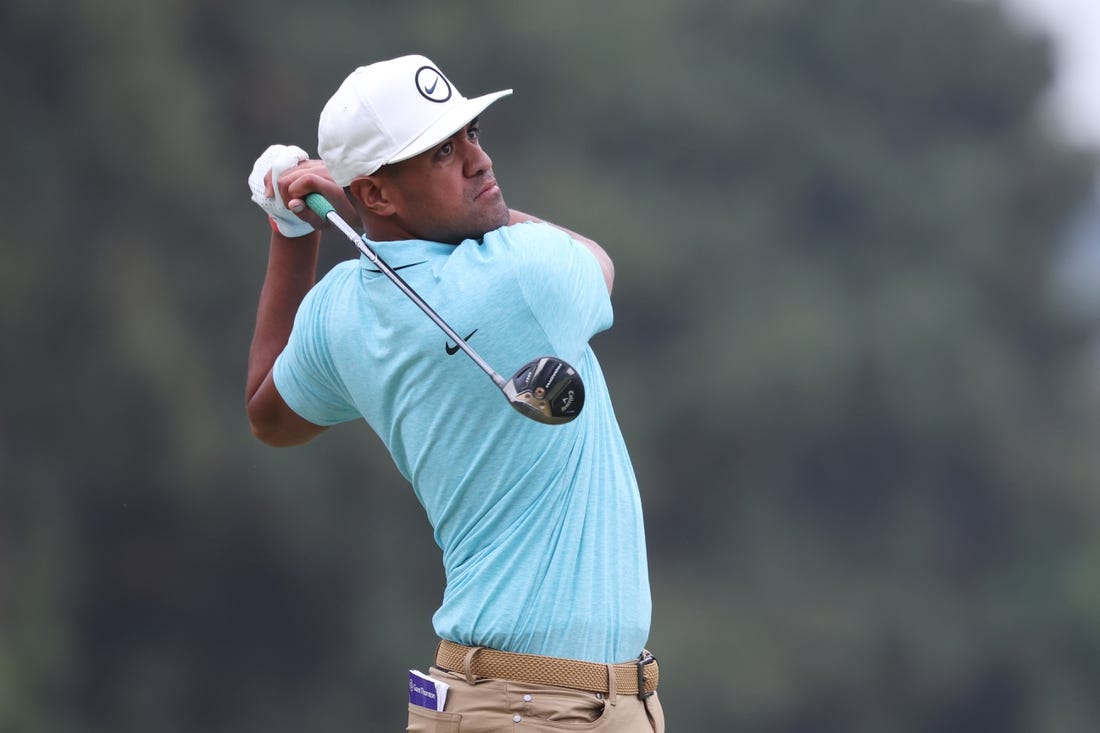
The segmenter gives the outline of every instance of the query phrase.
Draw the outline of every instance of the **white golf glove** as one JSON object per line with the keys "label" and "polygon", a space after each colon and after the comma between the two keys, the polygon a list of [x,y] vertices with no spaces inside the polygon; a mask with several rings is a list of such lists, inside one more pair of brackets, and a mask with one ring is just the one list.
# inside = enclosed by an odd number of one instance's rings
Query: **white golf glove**
{"label": "white golf glove", "polygon": [[[278,188],[278,177],[287,170],[308,159],[308,154],[298,146],[270,145],[256,161],[248,180],[253,200],[274,222],[281,234],[290,238],[303,236],[314,231],[312,226],[298,217],[286,207]],[[264,178],[270,169],[274,195],[272,199],[264,195],[265,191]]]}

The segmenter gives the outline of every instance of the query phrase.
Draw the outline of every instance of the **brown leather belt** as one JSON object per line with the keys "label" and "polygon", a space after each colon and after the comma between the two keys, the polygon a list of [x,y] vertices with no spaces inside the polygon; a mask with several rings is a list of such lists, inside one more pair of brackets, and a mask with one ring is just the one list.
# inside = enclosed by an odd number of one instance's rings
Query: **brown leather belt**
{"label": "brown leather belt", "polygon": [[646,650],[631,662],[609,665],[559,658],[506,652],[479,647],[469,647],[442,639],[437,647],[434,666],[447,671],[466,675],[467,679],[478,677],[518,681],[605,693],[610,692],[609,679],[613,679],[616,693],[626,695],[635,695],[643,699],[652,695],[658,686],[659,672],[657,660]]}

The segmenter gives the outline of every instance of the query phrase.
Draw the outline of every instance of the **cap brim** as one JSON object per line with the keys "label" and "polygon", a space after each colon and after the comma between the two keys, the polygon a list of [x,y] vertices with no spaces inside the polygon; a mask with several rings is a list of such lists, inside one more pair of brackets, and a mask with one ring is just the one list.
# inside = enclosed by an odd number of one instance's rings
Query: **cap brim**
{"label": "cap brim", "polygon": [[422,133],[388,159],[385,164],[397,163],[411,158],[448,139],[472,120],[480,115],[486,108],[499,99],[512,93],[512,89],[508,89],[466,100],[452,106],[437,120]]}

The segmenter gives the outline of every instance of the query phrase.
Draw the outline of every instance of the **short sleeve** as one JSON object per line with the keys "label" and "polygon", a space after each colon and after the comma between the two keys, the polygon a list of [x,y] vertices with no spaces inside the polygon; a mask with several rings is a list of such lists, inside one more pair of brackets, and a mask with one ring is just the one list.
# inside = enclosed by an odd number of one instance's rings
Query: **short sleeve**
{"label": "short sleeve", "polygon": [[327,290],[320,285],[311,290],[299,307],[288,343],[274,364],[273,375],[275,385],[281,397],[300,416],[317,425],[328,426],[357,419],[360,415],[335,367],[328,341],[328,324],[326,302]]}

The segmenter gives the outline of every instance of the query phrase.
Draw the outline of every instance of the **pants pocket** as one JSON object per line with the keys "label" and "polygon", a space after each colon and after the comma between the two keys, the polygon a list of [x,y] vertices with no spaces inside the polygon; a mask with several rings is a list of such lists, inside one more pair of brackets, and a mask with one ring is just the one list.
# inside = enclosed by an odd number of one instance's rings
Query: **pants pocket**
{"label": "pants pocket", "polygon": [[645,700],[645,708],[653,729],[654,733],[665,733],[665,723],[663,709],[655,692],[653,695]]}
{"label": "pants pocket", "polygon": [[418,705],[408,704],[408,720],[407,733],[460,733],[461,714],[429,710]]}
{"label": "pants pocket", "polygon": [[511,709],[522,711],[522,718],[527,721],[538,721],[561,727],[582,730],[599,724],[607,712],[606,702],[603,696],[588,692],[544,686],[509,683],[507,689]]}

